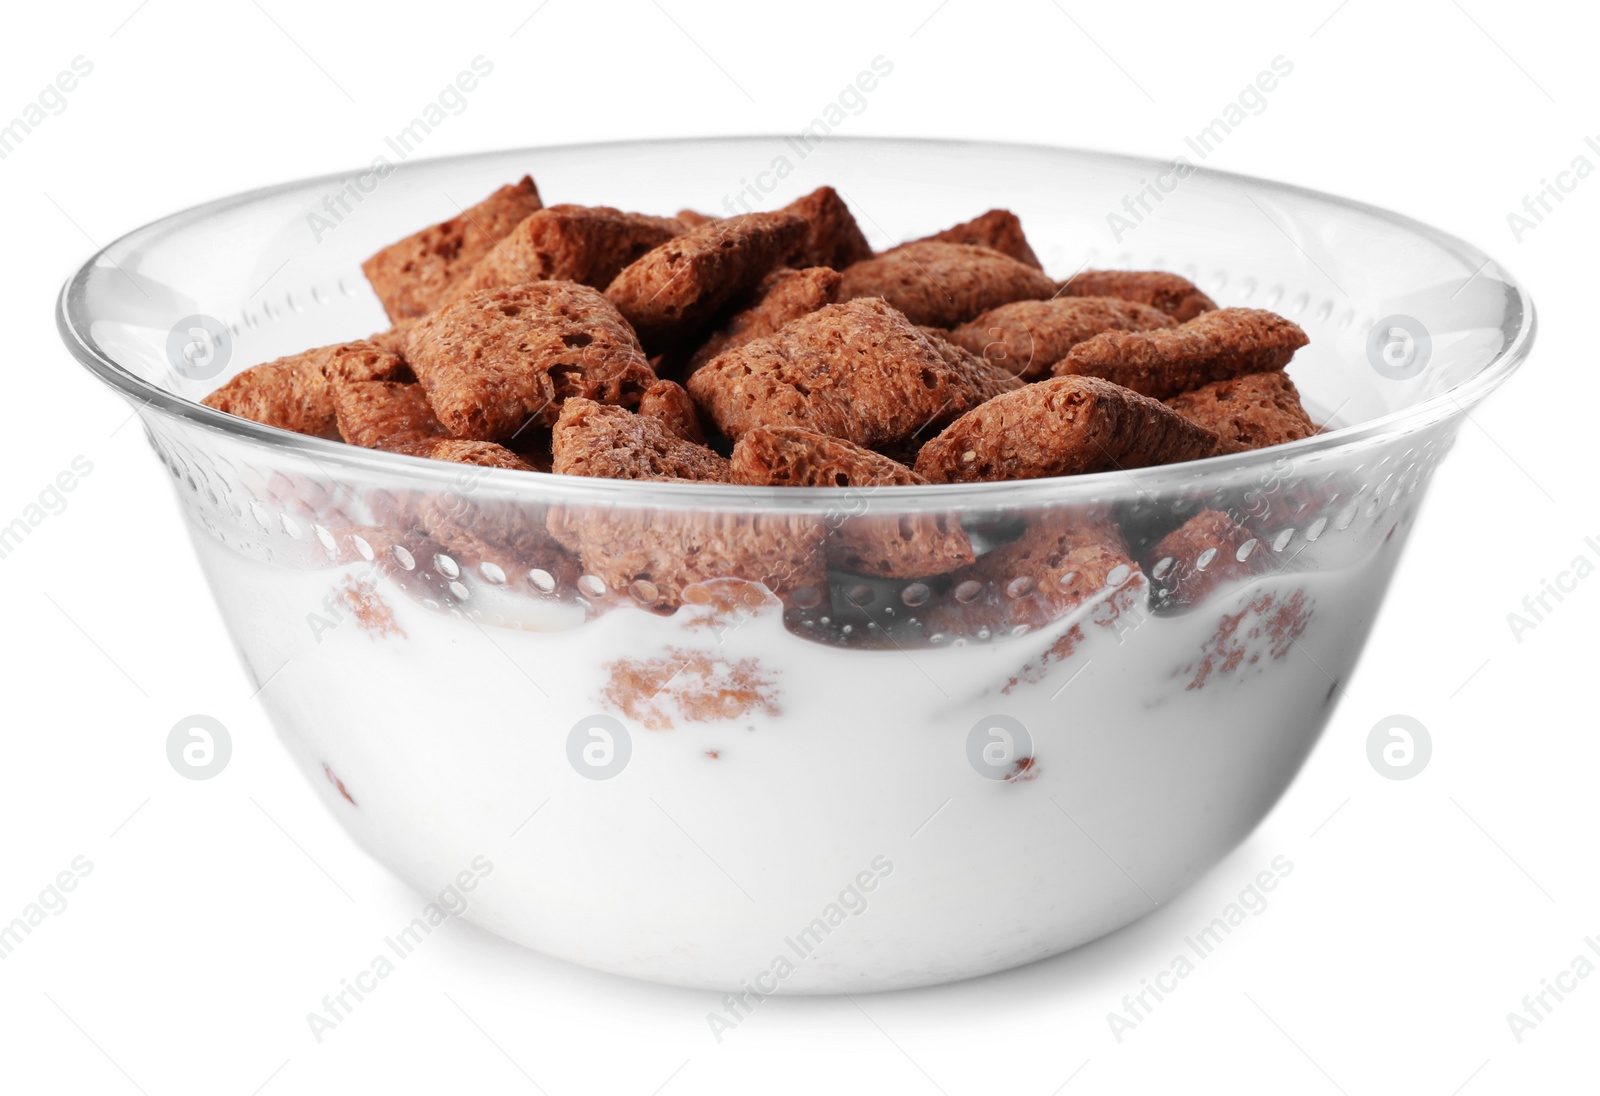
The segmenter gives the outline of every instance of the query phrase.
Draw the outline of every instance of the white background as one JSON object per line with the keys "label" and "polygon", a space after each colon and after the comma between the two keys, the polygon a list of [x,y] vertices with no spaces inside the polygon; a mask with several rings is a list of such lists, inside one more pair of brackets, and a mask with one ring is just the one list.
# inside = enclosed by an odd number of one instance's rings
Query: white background
{"label": "white background", "polygon": [[[79,454],[94,470],[0,568],[5,591],[4,751],[0,766],[0,921],[9,920],[78,855],[94,864],[69,901],[0,965],[0,1091],[180,1093],[484,1091],[570,1093],[860,1091],[978,1093],[1181,1091],[1407,1093],[1594,1091],[1600,974],[1587,980],[1518,1043],[1505,1018],[1600,935],[1594,683],[1600,576],[1587,580],[1519,643],[1506,617],[1600,538],[1593,480],[1596,398],[1594,243],[1600,226],[1600,177],[1585,180],[1540,227],[1515,240],[1505,216],[1581,153],[1600,130],[1592,16],[1574,3],[1112,3],[708,4],[696,0],[348,5],[298,0],[122,0],[13,8],[0,40],[0,118],[10,119],[79,54],[94,65],[67,103],[0,163],[7,346],[0,524],[11,521]],[[714,995],[632,983],[543,959],[455,921],[318,1045],[304,1019],[422,905],[344,837],[273,738],[197,572],[168,489],[135,420],[58,347],[51,311],[58,284],[96,246],[159,215],[232,191],[360,165],[479,53],[495,69],[423,153],[636,137],[799,130],[879,53],[895,70],[840,132],[1013,139],[1172,156],[1279,53],[1295,71],[1209,162],[1399,208],[1486,247],[1528,282],[1542,312],[1538,345],[1526,370],[1475,414],[1437,478],[1358,673],[1303,774],[1253,837],[1194,888],[1133,927],[1072,954],[999,976],[922,992],[770,1002],[718,1045],[704,1020]],[[1119,1044],[1105,1019],[1278,854],[1295,864],[1269,905]],[[163,744],[177,719],[211,714],[230,729],[236,752],[222,776],[199,783],[175,775]],[[1427,770],[1406,782],[1381,778],[1366,759],[1367,732],[1396,712],[1422,720],[1435,745]]]}

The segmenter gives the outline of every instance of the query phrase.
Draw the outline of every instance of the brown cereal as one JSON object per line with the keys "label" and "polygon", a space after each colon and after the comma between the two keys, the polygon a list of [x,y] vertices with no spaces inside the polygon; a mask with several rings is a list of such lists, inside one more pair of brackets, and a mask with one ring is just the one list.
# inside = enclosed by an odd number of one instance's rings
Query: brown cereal
{"label": "brown cereal", "polygon": [[631,330],[616,310],[597,290],[574,283],[545,281],[485,291],[450,304],[417,323],[407,339],[407,356],[442,423],[456,437],[484,440],[510,437],[527,423],[546,424],[556,421],[563,399],[579,397],[636,407],[640,393],[656,380]]}
{"label": "brown cereal", "polygon": [[1108,330],[1138,331],[1174,326],[1175,321],[1152,306],[1108,297],[1059,297],[1050,299],[1013,302],[988,311],[948,333],[948,339],[1024,380],[1037,380],[1050,375],[1051,367],[1074,346]]}
{"label": "brown cereal", "polygon": [[705,445],[705,438],[693,400],[682,386],[670,380],[659,380],[646,389],[641,397],[638,412],[639,416],[658,420],[671,432],[687,441],[700,445]]}
{"label": "brown cereal", "polygon": [[411,327],[418,321],[415,317],[398,321],[386,330],[368,336],[367,341],[403,359],[405,351],[405,341]]}
{"label": "brown cereal", "polygon": [[[797,427],[759,427],[744,434],[733,448],[732,481],[751,486],[874,488],[880,486],[925,484],[925,479],[892,459],[844,440]],[[873,516],[868,501],[864,512],[842,518],[830,539],[827,553],[832,566],[859,574],[880,577],[918,578],[941,574],[974,561],[971,543],[956,517],[946,514]]]}
{"label": "brown cereal", "polygon": [[950,595],[922,618],[929,635],[975,635],[986,630],[993,636],[1042,628],[1095,597],[1106,599],[1097,609],[1103,621],[1127,606],[1115,596],[1139,575],[1116,526],[1103,515],[1076,510],[1052,510],[1031,514],[1019,539],[992,550],[973,564],[950,574]]}
{"label": "brown cereal", "polygon": [[948,339],[1029,382],[1050,376],[1050,367],[1067,355],[1067,351],[1104,331],[1146,331],[1174,326],[1173,319],[1160,310],[1135,301],[1120,301],[1114,298],[1052,298],[1048,301],[1015,301],[990,310],[950,332]]}
{"label": "brown cereal", "polygon": [[571,281],[603,290],[629,263],[685,231],[678,220],[622,211],[613,208],[559,205],[545,208],[524,219],[461,279],[446,298],[446,302],[486,289],[529,282],[551,280]]}
{"label": "brown cereal", "polygon": [[584,570],[600,579],[609,590],[628,594],[644,607],[662,610],[678,607],[686,587],[713,579],[736,578],[759,583],[785,599],[799,590],[827,591],[824,545],[826,525],[810,516],[751,512],[662,510],[654,508],[564,506],[551,511],[547,524],[556,540],[581,556]]}
{"label": "brown cereal", "polygon": [[925,335],[881,299],[869,298],[828,306],[795,320],[773,335],[723,353],[690,376],[686,385],[700,407],[727,437],[735,438],[758,426],[801,426],[872,448],[899,443],[925,427],[953,419],[983,401],[986,378],[949,363]]}
{"label": "brown cereal", "polygon": [[919,484],[928,482],[910,469],[892,459],[844,440],[798,426],[758,427],[743,434],[734,447],[731,466],[732,482],[752,486],[811,487],[865,487]]}
{"label": "brown cereal", "polygon": [[1152,599],[1156,604],[1185,606],[1199,603],[1220,585],[1259,573],[1270,566],[1270,556],[1249,530],[1221,511],[1206,510],[1197,514],[1157,543],[1146,558],[1148,573],[1153,583]]}
{"label": "brown cereal", "polygon": [[683,209],[678,212],[673,219],[680,225],[682,231],[686,232],[718,220],[719,218],[690,209]]}
{"label": "brown cereal", "polygon": [[420,385],[379,381],[345,382],[334,387],[333,397],[339,433],[346,443],[367,448],[385,448],[426,438],[436,438],[446,433],[434,414]]}
{"label": "brown cereal", "polygon": [[873,252],[846,203],[832,186],[823,186],[782,208],[781,212],[799,215],[807,221],[806,235],[787,257],[789,264],[798,267],[821,266],[841,270],[853,263],[872,257]]}
{"label": "brown cereal", "polygon": [[839,295],[841,302],[863,297],[882,297],[916,324],[951,328],[997,306],[1017,300],[1050,298],[1056,291],[1055,283],[1038,270],[990,248],[965,244],[925,241],[906,244],[845,269]]}
{"label": "brown cereal", "polygon": [[1212,382],[1282,368],[1308,340],[1300,326],[1270,311],[1232,308],[1208,311],[1176,327],[1139,332],[1108,331],[1074,347],[1053,368],[1056,376],[1081,375],[1100,377],[1161,401]]}
{"label": "brown cereal", "polygon": [[532,503],[472,499],[468,488],[439,492],[422,497],[416,505],[416,521],[420,529],[452,557],[462,570],[482,572],[484,563],[498,568],[512,588],[570,598],[575,593],[581,570],[578,559],[553,539],[546,528],[546,508]]}
{"label": "brown cereal", "polygon": [[1319,430],[1301,405],[1297,389],[1285,372],[1275,371],[1245,375],[1234,379],[1214,382],[1165,401],[1167,406],[1219,435],[1218,454],[1238,453],[1302,439],[1316,434]]}
{"label": "brown cereal", "polygon": [[326,347],[322,366],[324,377],[331,383],[377,380],[411,380],[411,372],[400,355],[370,340],[357,340]]}
{"label": "brown cereal", "polygon": [[710,449],[683,439],[659,419],[639,415],[620,407],[602,405],[586,399],[568,399],[553,430],[554,472],[562,474],[637,480],[676,480],[726,482],[729,476],[729,461]]}
{"label": "brown cereal", "polygon": [[802,217],[781,213],[754,213],[711,222],[662,244],[621,271],[604,292],[645,342],[654,345],[665,344],[690,333],[709,321],[726,302],[753,286],[791,251],[807,230],[807,222]]}
{"label": "brown cereal", "polygon": [[534,471],[532,467],[511,451],[493,442],[443,437],[423,437],[403,442],[389,442],[382,446],[389,451],[463,464],[522,471]]}
{"label": "brown cereal", "polygon": [[1061,295],[1071,297],[1112,297],[1142,303],[1156,308],[1180,322],[1185,322],[1217,307],[1214,301],[1188,280],[1176,274],[1158,271],[1093,270],[1081,272],[1061,283]]}
{"label": "brown cereal", "polygon": [[740,307],[701,346],[690,359],[689,370],[696,369],[720,353],[774,333],[793,320],[835,302],[841,277],[837,271],[826,267],[811,267],[799,270],[779,268],[767,274]]}
{"label": "brown cereal", "polygon": [[921,325],[920,330],[948,366],[968,379],[976,391],[980,402],[987,400],[1022,387],[1022,381],[1002,365],[990,361],[952,342],[948,330]]}
{"label": "brown cereal", "polygon": [[1216,443],[1215,435],[1155,401],[1097,378],[1064,376],[1033,384],[991,400],[964,415],[921,448],[915,470],[934,482],[966,482],[1068,475],[1133,468],[1193,459],[1208,455]]}
{"label": "brown cereal", "polygon": [[440,305],[453,285],[525,218],[543,207],[532,177],[525,177],[517,183],[503,186],[480,203],[443,222],[417,232],[377,252],[362,264],[362,268],[392,322],[424,315]]}
{"label": "brown cereal", "polygon": [[366,339],[313,349],[247,368],[203,399],[204,405],[243,418],[303,434],[325,437],[337,437],[333,387],[339,381],[394,379],[408,374],[403,360]]}
{"label": "brown cereal", "polygon": [[1042,265],[1026,238],[1019,218],[1009,210],[993,209],[973,219],[912,242],[939,242],[965,244],[988,247],[1036,269],[1042,270]]}

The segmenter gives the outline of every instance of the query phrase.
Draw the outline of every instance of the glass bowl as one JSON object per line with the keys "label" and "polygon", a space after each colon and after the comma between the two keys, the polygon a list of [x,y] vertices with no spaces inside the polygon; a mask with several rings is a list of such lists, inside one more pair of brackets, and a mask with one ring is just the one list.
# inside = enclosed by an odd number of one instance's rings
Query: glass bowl
{"label": "glass bowl", "polygon": [[[1401,216],[1298,188],[1152,161],[1043,147],[831,137],[816,145],[776,137],[628,143],[522,150],[372,167],[215,201],[137,230],[93,256],[62,290],[58,325],[72,354],[135,407],[173,484],[202,568],[273,723],[342,826],[391,870],[486,928],[555,957],[640,978],[734,991],[746,1005],[769,993],[883,990],[971,977],[1049,956],[1118,928],[1166,901],[1240,842],[1281,795],[1314,744],[1360,652],[1429,483],[1468,410],[1517,368],[1533,341],[1533,304],[1502,266],[1467,244]],[[1177,270],[1224,304],[1274,309],[1299,322],[1312,338],[1289,369],[1324,433],[1283,447],[1173,466],[1014,483],[808,490],[598,480],[469,467],[349,447],[231,418],[195,402],[244,366],[388,326],[358,264],[378,247],[446,217],[529,171],[547,199],[662,213],[773,208],[823,183],[837,186],[878,248],[1002,206],[1016,211],[1053,277],[1098,266]],[[843,531],[926,529],[964,528],[981,560],[955,576],[864,577],[818,563]],[[1111,520],[1128,541],[1132,565],[1082,572],[1050,559],[1070,597],[1007,570],[1007,546],[1036,531]],[[1249,534],[1180,562],[1151,558],[1159,538],[1206,509],[1225,512]],[[666,613],[652,561],[692,555],[706,579]],[[550,539],[556,524],[598,554],[640,552],[648,562],[597,567]],[[1173,567],[1205,576],[1203,597],[1170,597]]]}

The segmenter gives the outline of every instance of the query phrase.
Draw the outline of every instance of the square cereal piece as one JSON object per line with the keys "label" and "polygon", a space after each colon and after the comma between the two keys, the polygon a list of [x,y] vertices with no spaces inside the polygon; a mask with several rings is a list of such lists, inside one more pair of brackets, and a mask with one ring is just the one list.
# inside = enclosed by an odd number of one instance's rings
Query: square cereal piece
{"label": "square cereal piece", "polygon": [[921,326],[920,330],[948,366],[969,380],[981,402],[1023,387],[1023,382],[1004,367],[975,354],[950,340],[950,332],[943,329]]}
{"label": "square cereal piece", "polygon": [[692,371],[722,352],[774,333],[793,320],[835,302],[841,277],[837,270],[819,266],[799,270],[780,268],[769,272],[749,295],[738,302],[739,307],[701,346],[690,359],[688,368]]}
{"label": "square cereal piece", "polygon": [[1136,468],[1209,456],[1217,437],[1157,401],[1093,377],[1058,377],[994,398],[960,418],[921,448],[915,470],[933,482],[966,482],[1039,478]]}
{"label": "square cereal piece", "polygon": [[938,242],[977,245],[993,249],[1033,268],[1042,270],[1042,264],[1026,239],[1019,217],[1011,211],[1003,209],[992,209],[977,217],[913,242]]}
{"label": "square cereal piece", "polygon": [[421,385],[378,381],[341,382],[333,387],[333,398],[339,434],[346,443],[366,448],[385,448],[444,436],[446,432],[435,416]]}
{"label": "square cereal piece", "polygon": [[923,332],[879,298],[826,306],[788,324],[777,333],[723,353],[688,377],[687,386],[699,407],[724,435],[734,439],[759,426],[801,426],[872,448],[896,444],[927,427],[954,419],[985,399],[984,380],[963,365],[951,365]]}
{"label": "square cereal piece", "polygon": [[941,574],[973,562],[972,544],[954,514],[872,514],[871,489],[882,486],[923,484],[927,482],[910,469],[885,456],[843,440],[798,427],[762,428],[746,432],[734,447],[732,458],[732,482],[750,486],[807,487],[850,487],[863,489],[856,503],[865,507],[864,512],[828,521],[832,529],[827,548],[831,566],[861,575],[909,579]]}
{"label": "square cereal piece", "polygon": [[420,231],[381,250],[362,263],[362,269],[392,322],[423,315],[442,304],[450,288],[525,218],[543,207],[532,177],[525,176],[519,182],[503,186],[481,202],[457,216]]}
{"label": "square cereal piece", "polygon": [[731,462],[732,482],[748,486],[805,487],[868,487],[924,484],[928,481],[893,459],[840,438],[799,427],[758,427],[743,434],[734,446]]}
{"label": "square cereal piece", "polygon": [[1157,308],[1179,322],[1185,322],[1217,307],[1214,301],[1188,280],[1178,275],[1160,271],[1089,270],[1081,272],[1061,283],[1061,295],[1071,297],[1110,297],[1137,302]]}
{"label": "square cereal piece", "polygon": [[247,368],[203,399],[203,405],[249,420],[311,436],[338,437],[332,385],[345,380],[395,379],[409,375],[403,360],[366,339],[313,349]]}
{"label": "square cereal piece", "polygon": [[711,222],[662,244],[621,271],[604,292],[646,344],[656,347],[684,338],[711,320],[725,303],[754,286],[794,248],[808,228],[805,219],[786,213],[753,213]]}
{"label": "square cereal piece", "polygon": [[719,218],[691,209],[682,209],[672,219],[677,222],[680,227],[681,232],[686,232],[720,219]]}
{"label": "square cereal piece", "polygon": [[[507,589],[545,597],[570,598],[577,592],[581,568],[577,557],[554,540],[546,528],[548,510],[541,504],[528,501],[503,501],[468,497],[470,490],[455,489],[423,495],[415,501],[415,523],[449,554],[462,571],[472,571],[483,577],[503,578]],[[419,570],[434,561],[419,555]]]}
{"label": "square cereal piece", "polygon": [[416,323],[416,317],[395,322],[386,330],[369,335],[367,341],[396,356],[403,360],[405,351],[405,341],[410,328]]}
{"label": "square cereal piece", "polygon": [[597,290],[569,282],[544,281],[485,291],[453,303],[417,322],[407,337],[407,358],[424,388],[438,418],[453,436],[479,440],[509,438],[527,424],[552,424],[559,415],[561,400],[575,396],[636,407],[642,391],[656,380],[633,333],[616,309]]}
{"label": "square cereal piece", "polygon": [[511,451],[493,442],[443,437],[422,437],[404,442],[391,442],[383,447],[388,451],[438,460],[483,467],[534,472],[532,467]]}
{"label": "square cereal piece", "polygon": [[682,386],[670,380],[659,380],[644,391],[637,411],[640,416],[659,420],[668,430],[687,441],[700,445],[705,445],[705,438],[693,400]]}
{"label": "square cereal piece", "polygon": [[798,267],[820,266],[841,270],[854,263],[872,257],[873,251],[844,200],[832,186],[823,186],[783,207],[780,211],[801,216],[808,222],[804,238],[786,258],[790,265]]}
{"label": "square cereal piece", "polygon": [[1249,374],[1281,369],[1308,340],[1303,330],[1291,321],[1272,312],[1253,309],[1229,308],[1205,312],[1196,318],[1174,327],[1137,332],[1106,332],[1075,346],[1052,367],[1056,376],[1079,375],[1100,377],[1155,399],[1165,400],[1212,382]]}
{"label": "square cereal piece", "polygon": [[1147,557],[1148,573],[1152,582],[1152,605],[1158,609],[1194,605],[1203,600],[1221,585],[1262,573],[1271,567],[1270,554],[1248,529],[1220,510],[1205,510],[1191,518],[1156,544]]}
{"label": "square cereal piece", "polygon": [[1145,330],[1176,325],[1170,317],[1151,306],[1107,297],[1059,297],[1046,300],[1017,301],[992,309],[949,332],[947,339],[1023,380],[1036,380],[1050,376],[1051,367],[1077,344],[1108,330]]}
{"label": "square cereal piece", "polygon": [[620,407],[602,405],[586,399],[568,399],[553,429],[554,472],[561,474],[636,480],[661,480],[727,482],[729,475],[729,461],[707,447],[683,439],[659,419],[639,415]]}
{"label": "square cereal piece", "polygon": [[1164,401],[1167,406],[1218,435],[1217,454],[1230,454],[1268,447],[1313,436],[1319,430],[1302,406],[1297,389],[1285,371],[1270,371],[1211,383]]}
{"label": "square cereal piece", "polygon": [[547,524],[555,539],[581,557],[584,571],[596,581],[596,591],[586,591],[584,596],[603,596],[611,592],[624,594],[650,609],[671,610],[682,604],[685,588],[716,579],[737,579],[759,583],[786,601],[805,591],[819,600],[826,595],[825,523],[814,517],[798,514],[565,505],[551,510]]}
{"label": "square cereal piece", "polygon": [[600,207],[557,204],[530,215],[494,246],[451,291],[447,299],[452,301],[479,291],[529,282],[551,280],[572,281],[602,290],[621,270],[651,250],[682,233],[683,228],[676,220]]}
{"label": "square cereal piece", "polygon": [[1029,515],[1022,535],[949,576],[949,593],[922,615],[925,629],[930,636],[1005,636],[1041,629],[1080,606],[1099,599],[1104,602],[1094,610],[1105,624],[1131,603],[1130,590],[1144,583],[1116,526],[1100,513],[1075,508],[1041,511]]}
{"label": "square cereal piece", "polygon": [[990,309],[1016,300],[1049,298],[1055,294],[1057,285],[1040,271],[990,248],[965,244],[925,241],[906,244],[870,259],[856,263],[844,271],[838,299],[844,301],[862,297],[882,297],[916,324],[950,329]]}

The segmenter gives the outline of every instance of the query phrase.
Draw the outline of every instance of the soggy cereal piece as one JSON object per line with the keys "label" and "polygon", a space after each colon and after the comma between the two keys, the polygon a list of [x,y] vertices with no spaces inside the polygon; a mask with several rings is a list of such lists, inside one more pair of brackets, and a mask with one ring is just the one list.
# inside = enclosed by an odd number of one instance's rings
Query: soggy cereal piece
{"label": "soggy cereal piece", "polygon": [[523,471],[535,471],[532,467],[510,450],[492,442],[443,437],[430,438],[425,437],[403,442],[389,442],[382,447],[389,451],[475,466]]}
{"label": "soggy cereal piece", "polygon": [[1203,645],[1198,659],[1178,669],[1176,677],[1190,677],[1185,686],[1186,691],[1202,689],[1213,676],[1241,678],[1264,669],[1263,662],[1285,660],[1314,617],[1315,603],[1303,588],[1292,592],[1265,590],[1256,592],[1239,603],[1237,613],[1223,613],[1216,631]]}
{"label": "soggy cereal piece", "polygon": [[1019,218],[1009,210],[993,209],[973,219],[912,242],[942,242],[983,246],[993,249],[1033,268],[1042,270],[1042,265],[1026,238]]}
{"label": "soggy cereal piece", "polygon": [[1219,435],[1218,454],[1228,454],[1263,448],[1313,436],[1319,431],[1301,404],[1296,386],[1284,371],[1273,371],[1214,382],[1165,401],[1167,406]]}
{"label": "soggy cereal piece", "polygon": [[204,405],[245,419],[312,436],[337,437],[333,385],[340,381],[395,379],[408,375],[404,361],[366,339],[313,349],[247,368],[202,400]]}
{"label": "soggy cereal piece", "polygon": [[782,208],[781,212],[799,215],[807,220],[807,229],[804,237],[789,255],[786,260],[795,267],[821,266],[841,270],[854,263],[872,257],[873,251],[844,200],[832,186],[823,186]]}
{"label": "soggy cereal piece", "polygon": [[922,616],[928,635],[973,636],[985,633],[1003,635],[1042,628],[1083,604],[1100,599],[1092,618],[1109,626],[1112,618],[1130,607],[1129,585],[1143,582],[1115,525],[1101,514],[1076,509],[1039,511],[1030,515],[1021,537],[984,555],[975,563],[950,574],[950,593]]}
{"label": "soggy cereal piece", "polygon": [[346,443],[366,448],[390,448],[395,445],[443,436],[446,432],[435,416],[421,385],[378,381],[362,381],[337,384],[332,391],[339,434]]}
{"label": "soggy cereal piece", "polygon": [[525,176],[517,183],[503,186],[486,199],[457,216],[413,234],[377,252],[362,264],[362,269],[392,322],[424,315],[443,303],[451,287],[525,218],[543,207],[532,177]]}
{"label": "soggy cereal piece", "polygon": [[841,302],[863,297],[882,297],[916,324],[952,328],[988,310],[1016,300],[1049,298],[1056,293],[1055,283],[1038,270],[987,247],[932,241],[909,243],[845,269],[839,295]]}
{"label": "soggy cereal piece", "polygon": [[1061,295],[1068,297],[1110,297],[1137,302],[1154,307],[1181,323],[1217,308],[1215,302],[1188,280],[1176,274],[1158,271],[1093,270],[1081,272],[1061,283]]}
{"label": "soggy cereal piece", "polygon": [[697,445],[705,445],[705,438],[693,400],[682,386],[670,380],[659,380],[646,389],[641,398],[638,410],[640,416],[658,420],[673,434]]}
{"label": "soggy cereal piece", "polygon": [[829,565],[839,570],[870,577],[912,580],[946,574],[972,563],[975,557],[971,541],[954,512],[903,515],[871,513],[870,505],[866,513],[844,519],[828,542]]}
{"label": "soggy cereal piece", "polygon": [[550,424],[559,416],[561,400],[576,397],[635,407],[643,390],[656,380],[631,329],[612,305],[595,289],[569,282],[547,281],[484,291],[448,305],[418,322],[407,337],[407,359],[426,391],[439,421],[456,437],[489,441],[512,436],[527,423]]}
{"label": "soggy cereal piece", "polygon": [[1215,435],[1155,401],[1094,377],[1056,377],[992,399],[964,415],[921,448],[915,470],[935,483],[1038,478],[1136,468],[1209,456],[1216,443]]}
{"label": "soggy cereal piece", "polygon": [[835,302],[841,277],[837,271],[826,267],[812,267],[799,270],[779,268],[766,275],[737,311],[724,322],[693,355],[688,365],[691,372],[720,353],[774,333],[793,320]]}
{"label": "soggy cereal piece", "polygon": [[1281,369],[1309,339],[1297,324],[1270,311],[1230,308],[1209,311],[1176,327],[1139,332],[1106,332],[1074,347],[1052,368],[1056,376],[1077,375],[1101,377],[1155,399],[1164,400],[1210,383],[1247,374]]}
{"label": "soggy cereal piece", "polygon": [[621,271],[604,292],[645,342],[654,346],[685,336],[712,319],[725,303],[754,286],[795,247],[808,228],[804,218],[784,213],[754,213],[711,222],[662,244]]}
{"label": "soggy cereal piece", "polygon": [[729,461],[707,447],[683,439],[660,420],[639,415],[620,407],[606,406],[584,399],[569,399],[553,429],[554,472],[561,474],[636,480],[667,480],[727,482],[729,475]]}
{"label": "soggy cereal piece", "polygon": [[454,287],[446,300],[454,300],[482,290],[536,281],[555,280],[577,282],[600,290],[607,286],[621,270],[651,250],[684,232],[676,219],[624,212],[613,208],[559,205],[545,208],[527,217],[503,239]]}
{"label": "soggy cereal piece", "polygon": [[688,377],[687,386],[699,407],[727,437],[735,439],[757,426],[801,426],[869,448],[898,444],[924,428],[950,420],[982,402],[986,394],[975,375],[949,364],[925,335],[881,299],[869,298],[828,306],[795,320],[773,335],[723,353]]}
{"label": "soggy cereal piece", "polygon": [[945,573],[974,561],[972,545],[955,514],[874,514],[869,490],[880,486],[925,484],[924,479],[891,458],[843,440],[798,427],[757,428],[744,434],[732,450],[732,482],[753,486],[808,487],[852,487],[864,490],[848,507],[852,513],[837,520],[827,548],[831,566],[858,574],[877,577],[920,578]]}
{"label": "soggy cereal piece", "polygon": [[1159,541],[1146,558],[1147,570],[1153,585],[1152,602],[1157,607],[1193,605],[1203,600],[1219,586],[1260,573],[1270,566],[1270,555],[1249,530],[1221,511],[1205,509]]}
{"label": "soggy cereal piece", "polygon": [[567,505],[551,510],[548,521],[550,532],[560,543],[581,556],[583,568],[612,591],[628,595],[647,608],[667,611],[681,604],[686,587],[716,579],[739,579],[759,583],[785,600],[801,590],[826,591],[825,524],[810,515]]}
{"label": "soggy cereal piece", "polygon": [[946,338],[1023,380],[1037,380],[1050,375],[1051,367],[1076,345],[1108,330],[1137,331],[1174,326],[1175,322],[1164,313],[1148,305],[1106,297],[1059,297],[1046,300],[1017,301],[992,309],[951,331]]}
{"label": "soggy cereal piece", "polygon": [[711,723],[745,719],[754,712],[770,716],[780,715],[776,671],[766,670],[756,658],[732,658],[694,648],[670,647],[663,656],[647,659],[625,658],[606,664],[607,683],[599,698],[602,705],[651,730],[664,731],[683,723]]}
{"label": "soggy cereal piece", "polygon": [[578,592],[579,559],[555,541],[546,528],[547,509],[538,503],[473,499],[471,482],[455,490],[433,493],[419,499],[416,508],[418,526],[444,549],[462,569],[481,572],[485,562],[499,569],[513,588],[569,599]]}

